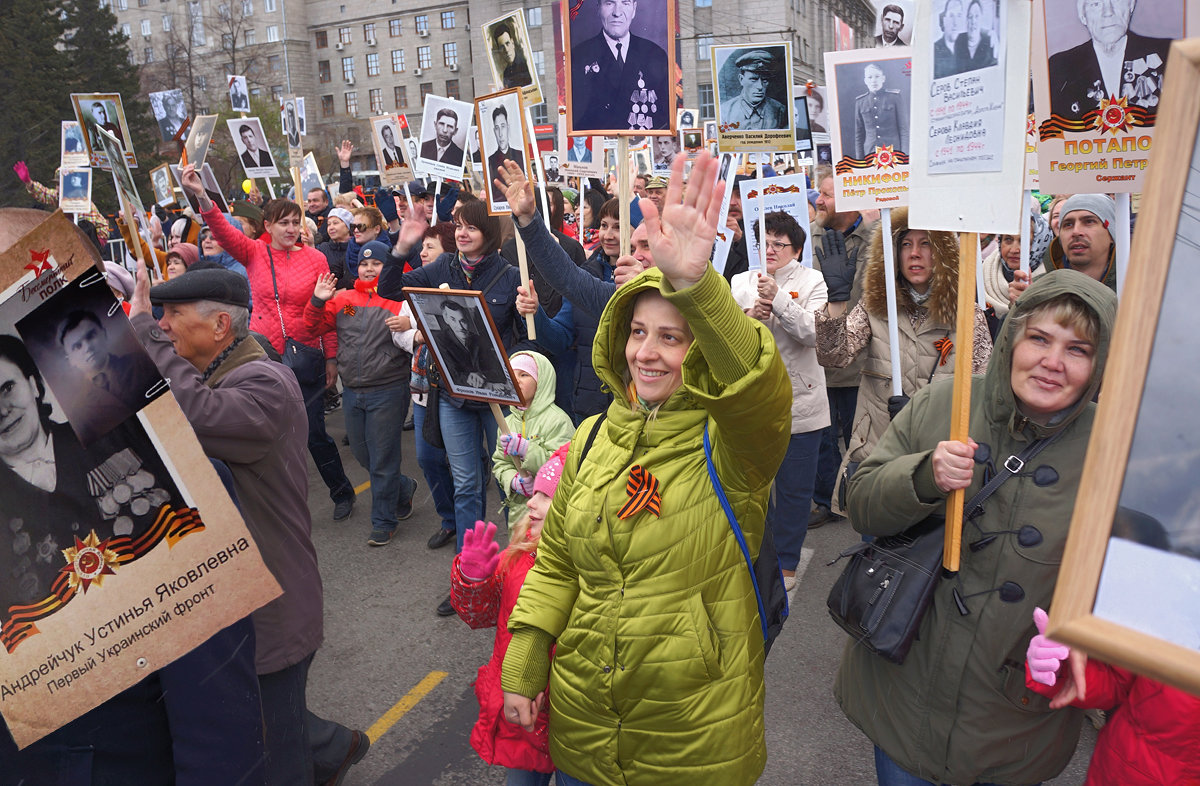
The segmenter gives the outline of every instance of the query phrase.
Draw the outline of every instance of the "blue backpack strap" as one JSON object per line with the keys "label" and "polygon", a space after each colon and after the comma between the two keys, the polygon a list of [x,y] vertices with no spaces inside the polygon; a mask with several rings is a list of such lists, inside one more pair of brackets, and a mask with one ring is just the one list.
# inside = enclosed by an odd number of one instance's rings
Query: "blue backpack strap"
{"label": "blue backpack strap", "polygon": [[707,469],[715,492],[726,514],[749,571],[756,598],[764,642],[768,641],[768,625],[766,612],[756,577],[754,567],[743,532],[737,520],[720,481],[712,459],[712,452],[707,421],[704,428],[703,440]]}

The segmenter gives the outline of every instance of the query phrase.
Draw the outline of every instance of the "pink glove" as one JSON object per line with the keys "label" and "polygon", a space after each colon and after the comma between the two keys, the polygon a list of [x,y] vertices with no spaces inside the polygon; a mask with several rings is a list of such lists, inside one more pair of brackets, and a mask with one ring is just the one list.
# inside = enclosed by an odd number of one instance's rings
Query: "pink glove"
{"label": "pink glove", "polygon": [[513,491],[526,497],[531,497],[533,492],[533,478],[524,476],[519,473],[512,479],[511,486]]}
{"label": "pink glove", "polygon": [[1027,650],[1027,661],[1031,677],[1039,683],[1049,686],[1054,686],[1061,663],[1069,657],[1071,651],[1069,647],[1053,641],[1044,635],[1048,617],[1047,613],[1040,608],[1035,608],[1033,617],[1038,633],[1032,639]]}
{"label": "pink glove", "polygon": [[477,521],[475,527],[464,532],[463,548],[458,558],[460,571],[464,578],[476,582],[485,580],[494,572],[499,562],[499,545],[495,542],[496,524]]}
{"label": "pink glove", "polygon": [[529,441],[518,434],[514,433],[502,434],[499,439],[502,449],[504,455],[524,458],[528,449]]}
{"label": "pink glove", "polygon": [[18,161],[12,166],[13,170],[21,181],[22,183],[27,184],[31,183],[31,179],[27,165],[24,161]]}

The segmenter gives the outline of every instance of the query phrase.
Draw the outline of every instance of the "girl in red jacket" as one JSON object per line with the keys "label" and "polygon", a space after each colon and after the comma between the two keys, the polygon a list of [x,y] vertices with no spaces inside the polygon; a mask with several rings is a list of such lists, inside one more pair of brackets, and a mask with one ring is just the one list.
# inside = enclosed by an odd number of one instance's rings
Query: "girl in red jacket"
{"label": "girl in red jacket", "polygon": [[[1084,786],[1162,786],[1200,783],[1200,698],[1118,667],[1091,660],[1044,636],[1047,613],[1038,607],[1033,613],[1038,632],[1027,649],[1027,687],[1052,699],[1051,708],[1067,706],[1111,710],[1109,718],[1098,736]],[[1068,668],[1061,668],[1069,658]]]}
{"label": "girl in red jacket", "polygon": [[474,688],[480,707],[479,717],[470,736],[471,745],[486,762],[508,768],[507,786],[547,786],[555,769],[548,750],[546,699],[544,692],[536,698],[540,709],[534,732],[529,732],[503,718],[503,695],[500,684],[500,670],[511,638],[507,622],[528,572],[532,568],[544,519],[559,482],[569,443],[560,447],[537,473],[526,515],[513,527],[508,548],[501,555],[495,540],[496,524],[479,522],[465,533],[463,549],[452,564],[451,603],[461,618],[472,628],[496,627],[492,658],[479,669]]}

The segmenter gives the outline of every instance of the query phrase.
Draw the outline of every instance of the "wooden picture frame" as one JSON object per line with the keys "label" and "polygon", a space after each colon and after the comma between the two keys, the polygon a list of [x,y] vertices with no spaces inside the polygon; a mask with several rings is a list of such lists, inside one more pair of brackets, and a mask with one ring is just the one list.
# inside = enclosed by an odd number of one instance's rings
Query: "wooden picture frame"
{"label": "wooden picture frame", "polygon": [[608,78],[616,64],[602,28],[603,6],[619,0],[562,0],[564,70],[566,81],[567,134],[618,136],[674,135],[676,126],[675,98],[676,78],[676,39],[678,32],[675,0],[645,0],[635,3],[633,17],[625,22],[630,52],[623,59],[629,74],[622,70],[615,80]]}
{"label": "wooden picture frame", "polygon": [[[533,180],[529,155],[529,147],[525,133],[523,92],[521,88],[512,88],[478,97],[474,103],[474,119],[475,139],[478,144],[480,163],[486,193],[484,199],[490,215],[500,216],[511,215],[511,208],[505,198],[505,193],[496,186],[494,181],[498,176],[498,165],[505,160],[512,160],[521,167],[527,179]],[[500,155],[496,133],[496,121],[494,115],[502,106],[507,126],[508,156]]]}
{"label": "wooden picture frame", "polygon": [[164,207],[176,203],[175,188],[169,165],[163,164],[153,168],[150,172],[151,185],[156,203]]}
{"label": "wooden picture frame", "polygon": [[[462,398],[507,406],[528,406],[518,387],[504,346],[482,292],[471,290],[404,288],[403,292],[441,372],[441,377],[452,395]],[[468,318],[456,327],[446,324],[442,315],[448,305]],[[481,380],[468,379],[473,374],[480,374]]]}
{"label": "wooden picture frame", "polygon": [[1172,44],[1154,145],[1160,155],[1152,158],[1146,178],[1145,202],[1131,254],[1139,263],[1130,267],[1123,291],[1098,408],[1050,615],[1049,636],[1082,649],[1091,656],[1200,695],[1200,552],[1200,523],[1189,504],[1200,457],[1200,444],[1188,418],[1181,417],[1179,392],[1187,390],[1199,344],[1193,331],[1179,331],[1179,324],[1189,324],[1195,308],[1189,297],[1200,280],[1194,249],[1200,241],[1200,144],[1200,39]]}
{"label": "wooden picture frame", "polygon": [[84,139],[87,149],[91,166],[106,169],[110,166],[95,129],[104,128],[114,135],[120,143],[129,168],[137,168],[137,160],[132,145],[132,138],[124,112],[120,94],[116,93],[72,93],[71,98],[76,118],[85,132]]}

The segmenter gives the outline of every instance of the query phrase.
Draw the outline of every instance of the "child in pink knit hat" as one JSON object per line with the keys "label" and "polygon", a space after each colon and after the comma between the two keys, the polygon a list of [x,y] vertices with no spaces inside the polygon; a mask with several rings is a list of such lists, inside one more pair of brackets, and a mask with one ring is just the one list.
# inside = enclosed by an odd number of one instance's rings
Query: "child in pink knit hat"
{"label": "child in pink knit hat", "polygon": [[526,513],[512,528],[509,547],[501,553],[494,539],[497,528],[493,523],[477,522],[475,528],[465,533],[463,549],[452,564],[451,601],[460,618],[473,628],[496,627],[492,658],[479,669],[474,689],[480,705],[479,717],[470,735],[471,745],[486,762],[515,770],[543,774],[547,784],[555,768],[549,754],[545,694],[539,697],[540,713],[533,732],[503,721],[503,695],[500,685],[500,670],[511,639],[507,622],[528,572],[533,566],[544,520],[562,475],[569,443],[557,449],[535,475]]}

